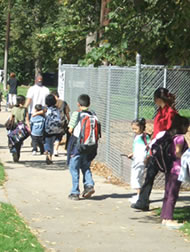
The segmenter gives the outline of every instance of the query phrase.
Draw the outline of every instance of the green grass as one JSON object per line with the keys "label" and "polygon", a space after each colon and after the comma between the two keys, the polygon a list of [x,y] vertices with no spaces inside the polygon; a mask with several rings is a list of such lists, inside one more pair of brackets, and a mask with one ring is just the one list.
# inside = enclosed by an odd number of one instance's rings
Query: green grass
{"label": "green grass", "polygon": [[[184,206],[186,207],[179,207],[175,208],[174,213],[174,217],[173,215],[174,220],[176,220],[181,223],[184,223],[184,225],[180,230],[184,232],[184,233],[190,237],[190,207],[188,206]],[[155,211],[157,215],[160,215],[161,211],[161,208],[160,208],[156,210]]]}
{"label": "green grass", "polygon": [[0,163],[0,186],[3,185],[3,184],[5,180],[5,174],[3,165]]}
{"label": "green grass", "polygon": [[41,244],[40,244],[35,236],[29,230],[24,222],[17,213],[16,211],[11,205],[2,203],[0,205],[0,251],[4,252],[5,251],[10,252],[14,251],[25,252],[43,252],[45,251]]}

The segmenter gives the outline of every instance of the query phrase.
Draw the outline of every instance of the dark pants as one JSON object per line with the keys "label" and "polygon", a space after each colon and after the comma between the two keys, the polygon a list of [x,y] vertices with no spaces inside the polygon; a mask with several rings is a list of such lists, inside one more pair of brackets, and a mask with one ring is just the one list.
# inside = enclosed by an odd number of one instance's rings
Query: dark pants
{"label": "dark pants", "polygon": [[18,142],[20,143],[16,143],[15,145],[10,147],[10,151],[12,154],[16,152],[17,154],[17,155],[19,161],[21,148],[23,142]]}
{"label": "dark pants", "polygon": [[181,183],[182,182],[178,181],[178,175],[169,173],[171,174],[169,174],[166,175],[165,189],[165,193],[163,203],[161,215],[161,218],[164,219],[172,220],[173,218],[173,214],[176,202],[178,198]]}
{"label": "dark pants", "polygon": [[151,191],[153,186],[154,180],[158,172],[157,166],[154,166],[154,163],[150,160],[147,165],[147,171],[144,183],[141,189],[138,201],[137,200],[136,204],[139,208],[143,208],[148,206],[149,204],[149,199]]}
{"label": "dark pants", "polygon": [[44,143],[43,136],[37,136],[31,135],[32,139],[32,144],[33,150],[31,151],[37,151],[37,150],[38,145],[40,149],[40,153],[43,154],[44,152]]}

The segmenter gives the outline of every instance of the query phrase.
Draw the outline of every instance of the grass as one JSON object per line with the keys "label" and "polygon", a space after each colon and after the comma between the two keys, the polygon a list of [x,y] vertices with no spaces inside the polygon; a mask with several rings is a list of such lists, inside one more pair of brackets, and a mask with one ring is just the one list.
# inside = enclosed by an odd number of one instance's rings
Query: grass
{"label": "grass", "polygon": [[2,203],[0,205],[0,251],[4,251],[11,252],[13,251],[18,252],[16,251],[23,252],[43,252],[45,251],[41,244],[39,243],[37,239],[31,232],[22,219],[17,213],[16,211],[11,205]]}
{"label": "grass", "polygon": [[[18,214],[14,208],[14,207],[9,204],[1,203],[0,204],[0,251],[5,252],[15,252],[43,252],[45,251],[41,244],[39,243],[37,239],[31,232],[22,219]],[[5,180],[5,174],[3,165],[0,162],[0,185],[4,185],[3,184]]]}
{"label": "grass", "polygon": [[[179,229],[182,231],[187,235],[190,237],[190,207],[188,206],[184,206],[186,207],[179,207],[175,208],[174,213],[174,217],[173,215],[174,220],[176,220],[181,223],[184,223],[184,226],[181,228]],[[161,211],[161,208],[160,208],[156,210],[155,211],[157,215],[160,215]]]}
{"label": "grass", "polygon": [[1,162],[0,164],[0,186],[2,186],[5,180],[5,175],[4,168]]}

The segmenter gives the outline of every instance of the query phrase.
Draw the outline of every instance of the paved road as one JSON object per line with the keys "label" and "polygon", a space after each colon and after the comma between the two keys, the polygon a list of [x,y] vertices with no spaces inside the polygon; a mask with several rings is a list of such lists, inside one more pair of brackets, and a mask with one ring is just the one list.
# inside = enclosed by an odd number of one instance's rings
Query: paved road
{"label": "paved road", "polygon": [[[185,241],[183,234],[178,231],[168,230],[160,224],[159,218],[155,216],[152,211],[148,212],[140,212],[130,208],[130,204],[127,199],[131,196],[131,191],[119,186],[106,183],[104,178],[94,175],[96,192],[92,198],[87,200],[72,201],[67,198],[71,187],[71,178],[66,163],[66,157],[63,151],[59,157],[54,157],[54,164],[47,166],[45,163],[45,157],[40,155],[34,156],[31,155],[30,139],[25,142],[21,154],[21,158],[19,163],[13,163],[12,158],[7,147],[7,142],[6,131],[3,125],[8,116],[7,112],[2,111],[0,114],[0,160],[4,163],[8,180],[0,191],[0,199],[13,204],[29,225],[34,231],[43,245],[47,248],[46,251],[67,252],[113,252],[117,251],[128,252],[158,252],[162,251],[173,252],[181,252],[190,251],[190,243]],[[150,199],[155,201],[150,206],[154,208],[161,205],[163,191],[153,191]],[[189,193],[184,192],[180,194],[180,200],[177,206],[181,206],[188,205],[190,201]]]}

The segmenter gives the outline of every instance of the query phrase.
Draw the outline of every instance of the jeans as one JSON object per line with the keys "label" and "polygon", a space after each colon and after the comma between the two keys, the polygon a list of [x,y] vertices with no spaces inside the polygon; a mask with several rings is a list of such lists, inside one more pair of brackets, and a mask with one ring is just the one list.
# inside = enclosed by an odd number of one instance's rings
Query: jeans
{"label": "jeans", "polygon": [[80,194],[79,185],[80,169],[81,169],[83,176],[83,180],[84,188],[88,186],[94,186],[94,182],[92,178],[92,174],[90,168],[91,161],[88,161],[87,156],[87,154],[80,154],[82,155],[77,155],[73,157],[71,157],[69,164],[69,168],[72,178],[72,187],[71,194]]}
{"label": "jeans", "polygon": [[52,156],[53,154],[54,148],[54,144],[56,137],[55,135],[51,136],[46,136],[45,138],[45,142],[44,146],[45,152],[47,152],[51,154]]}
{"label": "jeans", "polygon": [[31,151],[37,151],[37,147],[38,145],[40,149],[40,153],[43,154],[44,152],[44,145],[43,136],[37,136],[31,135],[32,139],[32,144],[33,150]]}

